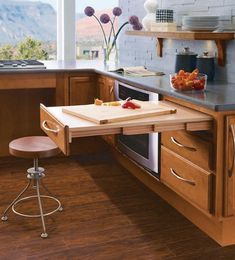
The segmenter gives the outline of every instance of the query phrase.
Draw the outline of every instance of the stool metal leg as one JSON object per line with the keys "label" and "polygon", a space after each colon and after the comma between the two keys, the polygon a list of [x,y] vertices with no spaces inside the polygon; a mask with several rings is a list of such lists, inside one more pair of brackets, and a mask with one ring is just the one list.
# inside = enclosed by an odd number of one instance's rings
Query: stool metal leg
{"label": "stool metal leg", "polygon": [[[44,217],[42,206],[40,194],[39,187],[39,180],[41,176],[37,175],[35,176],[36,182],[36,188],[38,200],[40,212],[41,218],[43,229],[43,233],[41,233],[41,237],[43,238],[47,238],[48,236],[47,231],[46,233],[46,229]],[[38,172],[38,158],[34,158],[34,168],[35,172]]]}
{"label": "stool metal leg", "polygon": [[4,212],[2,217],[1,218],[2,221],[7,221],[8,217],[6,215],[8,211],[17,200],[24,194],[29,187],[31,183],[31,179],[29,179],[28,184],[26,186],[19,194],[10,204],[6,209]]}
{"label": "stool metal leg", "polygon": [[42,206],[40,194],[39,187],[39,181],[37,178],[36,184],[36,188],[38,200],[40,212],[42,224],[43,229],[43,233],[41,233],[41,237],[43,238],[47,238],[48,236],[47,231],[46,233],[46,228],[44,218]]}
{"label": "stool metal leg", "polygon": [[[36,217],[40,217],[41,219],[43,231],[41,234],[42,239],[43,238],[47,238],[48,236],[45,223],[44,216],[48,216],[56,212],[57,211],[62,211],[63,209],[59,200],[53,196],[51,192],[48,189],[42,182],[42,178],[45,177],[44,170],[44,168],[38,166],[38,158],[34,158],[34,164],[33,168],[29,168],[27,171],[28,184],[26,186],[5,210],[2,216],[2,221],[6,221],[8,219],[6,215],[9,209],[12,208],[12,211],[16,214],[24,217],[28,217],[32,218]],[[22,213],[15,209],[16,205],[20,203],[27,200],[33,198],[37,198],[40,212],[40,214],[26,214]],[[57,208],[44,214],[43,211],[42,203],[41,198],[47,198],[53,200],[58,203],[58,207]],[[21,198],[21,197],[26,191],[29,188],[30,184],[33,184],[33,188],[36,188],[36,195]],[[48,193],[52,196],[40,195],[40,194],[40,184]]]}

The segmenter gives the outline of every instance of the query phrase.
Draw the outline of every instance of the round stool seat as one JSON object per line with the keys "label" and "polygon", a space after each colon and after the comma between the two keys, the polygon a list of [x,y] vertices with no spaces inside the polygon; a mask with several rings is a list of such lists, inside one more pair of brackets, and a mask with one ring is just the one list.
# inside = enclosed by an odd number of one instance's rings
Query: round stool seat
{"label": "round stool seat", "polygon": [[46,136],[27,136],[29,137],[24,137],[16,139],[10,142],[9,146],[9,150],[10,154],[16,156],[16,157],[27,158],[33,158],[31,159],[38,158],[45,158],[54,156],[60,153],[60,151],[56,144],[48,137]]}

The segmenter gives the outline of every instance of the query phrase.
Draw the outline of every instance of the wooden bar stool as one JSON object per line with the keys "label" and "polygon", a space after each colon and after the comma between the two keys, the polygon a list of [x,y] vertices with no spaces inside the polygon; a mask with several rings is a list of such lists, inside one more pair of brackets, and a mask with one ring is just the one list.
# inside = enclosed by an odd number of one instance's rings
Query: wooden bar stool
{"label": "wooden bar stool", "polygon": [[[36,217],[40,217],[42,222],[43,232],[41,233],[41,237],[44,238],[48,237],[45,224],[44,217],[52,214],[58,211],[62,211],[63,209],[59,200],[52,195],[52,194],[42,182],[42,178],[45,177],[44,168],[38,166],[38,158],[46,158],[54,156],[60,153],[59,149],[56,145],[49,137],[43,136],[28,136],[30,137],[25,137],[14,140],[9,144],[9,153],[17,157],[25,158],[29,158],[33,159],[34,163],[33,167],[28,169],[27,172],[28,183],[26,186],[11,203],[4,212],[2,216],[2,221],[7,221],[8,218],[6,214],[11,207],[12,211],[16,214],[24,217],[28,217],[32,218]],[[15,206],[19,203],[32,198],[37,198],[39,206],[40,214],[36,215],[32,215],[24,214],[16,210]],[[43,213],[41,198],[47,198],[53,200],[57,202],[58,206],[57,208],[47,213]],[[33,187],[36,188],[36,195],[21,198],[26,191],[29,187],[33,180]],[[48,192],[49,196],[40,194],[40,187],[42,187]]]}

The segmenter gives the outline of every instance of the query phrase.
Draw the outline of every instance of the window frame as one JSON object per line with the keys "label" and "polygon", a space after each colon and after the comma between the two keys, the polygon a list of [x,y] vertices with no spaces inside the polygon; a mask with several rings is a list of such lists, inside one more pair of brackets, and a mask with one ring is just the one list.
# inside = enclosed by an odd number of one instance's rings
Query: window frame
{"label": "window frame", "polygon": [[76,0],[57,0],[57,60],[71,61],[75,61],[76,59]]}

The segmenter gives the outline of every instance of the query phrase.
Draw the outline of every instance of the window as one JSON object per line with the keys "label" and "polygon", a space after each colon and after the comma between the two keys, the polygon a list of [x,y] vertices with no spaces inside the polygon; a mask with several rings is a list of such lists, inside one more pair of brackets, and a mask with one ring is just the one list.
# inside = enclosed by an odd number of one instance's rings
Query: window
{"label": "window", "polygon": [[[103,59],[104,37],[103,39],[102,31],[94,17],[86,17],[84,13],[85,6],[91,6],[95,9],[95,13],[99,18],[102,13],[108,13],[112,18],[112,11],[113,7],[118,6],[118,0],[101,1],[93,0],[10,0],[6,1],[0,1],[0,59],[7,59],[11,60],[16,59],[64,60],[85,59]],[[110,23],[104,26],[107,35],[110,30]],[[76,40],[75,37],[75,30],[76,32]],[[76,10],[74,7],[76,3]]]}
{"label": "window", "polygon": [[[99,18],[101,14],[105,13],[109,14],[110,18],[113,18],[112,11],[113,7],[118,6],[118,0],[101,1],[93,0],[76,0],[76,11],[77,15],[76,24],[76,53],[77,59],[103,59],[103,54],[104,40],[103,36],[102,31],[99,24],[94,17],[89,17],[84,14],[84,10],[86,6],[92,6],[95,10],[95,15]],[[110,29],[110,23],[103,26],[105,31],[106,35],[109,35]],[[117,27],[117,20],[114,26]]]}
{"label": "window", "polygon": [[32,58],[44,60],[49,59],[56,60],[57,50],[57,0],[9,0],[7,1],[1,1],[0,4],[0,59],[32,59]]}

